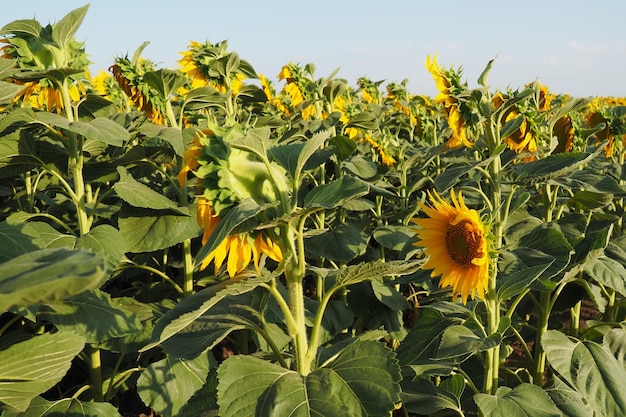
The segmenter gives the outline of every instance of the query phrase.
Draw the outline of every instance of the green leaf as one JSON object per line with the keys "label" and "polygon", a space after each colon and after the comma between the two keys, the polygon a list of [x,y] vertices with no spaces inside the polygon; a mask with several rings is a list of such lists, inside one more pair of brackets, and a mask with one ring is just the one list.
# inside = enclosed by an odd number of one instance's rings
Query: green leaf
{"label": "green leaf", "polygon": [[64,117],[53,113],[43,112],[38,112],[37,117],[38,121],[47,125],[66,130],[75,133],[84,137],[84,138],[110,145],[120,147],[130,138],[130,133],[123,127],[114,121],[107,118],[100,117],[87,122],[78,121],[70,122]]}
{"label": "green leaf", "polygon": [[82,250],[71,250],[64,248],[56,248],[54,249],[44,249],[25,254],[0,264],[0,311],[5,311],[14,306],[27,306],[64,299],[95,287],[99,285],[105,276],[104,260],[96,254]]}
{"label": "green leaf", "polygon": [[593,153],[577,152],[563,153],[552,155],[527,163],[514,165],[512,169],[516,172],[520,181],[545,181],[552,178],[556,178],[566,176],[570,173],[577,170],[582,166],[588,163],[604,150],[600,145]]}
{"label": "green leaf", "polygon": [[185,360],[168,357],[151,364],[142,372],[137,381],[137,391],[143,402],[163,416],[177,416],[182,408],[196,392],[202,388],[209,373],[210,369],[217,366],[215,360],[210,352],[191,360]]}
{"label": "green leaf", "polygon": [[218,402],[220,406],[220,415],[226,417],[248,415],[278,416],[287,415],[295,417],[322,416],[331,416],[354,417],[366,415],[379,416],[388,415],[399,400],[399,386],[400,374],[393,353],[377,342],[354,342],[341,352],[337,358],[326,367],[318,369],[305,376],[265,361],[250,356],[236,355],[226,360],[218,370]]}
{"label": "green leaf", "polygon": [[592,210],[607,206],[613,202],[614,194],[606,193],[601,193],[583,190],[580,190],[572,197],[565,201],[566,204],[575,209],[581,211]]}
{"label": "green leaf", "polygon": [[[124,241],[122,235],[115,227],[106,224],[102,224],[93,228],[87,233],[79,237],[76,241],[75,248],[91,250],[106,260],[107,271],[112,272],[119,264],[123,258],[126,251],[124,245],[120,243]],[[59,240],[63,240],[62,236]]]}
{"label": "green leaf", "polygon": [[33,19],[19,19],[7,24],[0,29],[0,34],[22,34],[29,35],[35,38],[39,38],[43,28],[41,24],[37,20]]}
{"label": "green leaf", "polygon": [[[118,223],[126,251],[133,253],[148,252],[168,248],[199,235],[200,231],[195,216],[185,215],[172,215],[163,210],[155,210],[139,208],[123,205],[119,216]],[[184,209],[179,207],[179,211]]]}
{"label": "green leaf", "polygon": [[54,323],[56,327],[70,331],[74,330],[85,337],[88,343],[98,343],[132,334],[139,333],[142,329],[142,325],[137,316],[132,312],[116,306],[109,294],[99,290],[93,290],[70,298],[64,301],[50,302],[41,306],[38,315],[42,318]]}
{"label": "green leaf", "polygon": [[578,392],[574,390],[565,383],[557,376],[555,376],[553,386],[546,389],[546,391],[557,407],[568,417],[588,417],[593,414],[588,405],[583,402],[582,398]]}
{"label": "green leaf", "polygon": [[369,187],[367,183],[355,177],[346,175],[337,180],[331,182],[314,188],[306,195],[304,203],[304,208],[319,207],[329,209],[337,207],[349,200],[364,196],[369,192]]}
{"label": "green leaf", "polygon": [[592,341],[573,341],[557,330],[548,330],[542,339],[542,344],[550,365],[562,378],[579,392],[583,399],[593,411],[595,416],[614,416],[626,414],[626,371],[622,362],[617,360],[609,347],[613,345],[612,339],[605,340],[602,345]]}
{"label": "green leaf", "polygon": [[335,279],[335,287],[344,287],[358,283],[382,278],[386,276],[406,275],[414,272],[420,268],[422,263],[418,261],[390,261],[386,262],[379,261],[365,262],[356,265],[347,266],[340,269]]}
{"label": "green leaf", "polygon": [[205,86],[190,91],[185,97],[184,107],[193,110],[197,110],[208,107],[223,107],[223,106],[227,99],[226,95],[217,91],[213,87]]}
{"label": "green leaf", "polygon": [[501,300],[507,300],[519,294],[527,288],[552,264],[550,263],[541,265],[533,266],[516,271],[512,273],[506,273],[503,277],[499,279],[497,290],[498,298]]}
{"label": "green leaf", "polygon": [[228,144],[234,148],[249,152],[253,154],[261,161],[268,161],[267,153],[270,146],[270,130],[267,126],[262,128],[250,129],[244,137],[233,139]]}
{"label": "green leaf", "polygon": [[0,105],[5,105],[11,102],[11,101],[24,87],[21,85],[4,81],[0,81]]}
{"label": "green leaf", "polygon": [[143,76],[143,81],[158,92],[158,96],[168,98],[175,94],[177,89],[185,85],[186,81],[185,77],[181,72],[168,69],[158,69],[160,70],[146,72]]}
{"label": "green leaf", "polygon": [[65,48],[67,47],[82,23],[89,8],[89,3],[72,11],[65,16],[53,26],[52,35],[53,39],[57,42],[60,47]]}
{"label": "green leaf", "polygon": [[342,223],[337,227],[322,234],[314,235],[306,239],[306,250],[308,255],[323,257],[345,264],[366,251],[369,236],[360,223]]}
{"label": "green leaf", "polygon": [[533,384],[523,383],[512,389],[508,387],[499,387],[495,395],[483,394],[475,394],[474,399],[484,417],[561,417],[562,414],[545,391],[539,387]]}
{"label": "green leaf", "polygon": [[626,295],[626,284],[624,280],[626,276],[626,267],[621,263],[614,259],[604,256],[599,256],[584,265],[584,269],[590,277],[598,283],[614,290],[623,295]]}
{"label": "green leaf", "polygon": [[[234,331],[247,329],[252,331],[261,332],[264,326],[259,313],[255,308],[254,295],[249,292],[244,294],[228,296],[213,303],[202,305],[198,311],[202,311],[201,316],[194,312],[190,313],[195,317],[194,321],[161,343],[163,350],[171,356],[186,359],[197,357],[212,348]],[[186,316],[172,321],[175,327]],[[154,332],[161,330],[160,321]],[[164,331],[170,330],[166,328]]]}
{"label": "green leaf", "polygon": [[370,179],[374,177],[378,174],[378,165],[372,161],[365,158],[361,155],[355,155],[355,156],[342,162],[341,166],[360,178],[365,179]]}
{"label": "green leaf", "polygon": [[318,132],[305,142],[304,146],[298,156],[297,162],[293,178],[298,178],[303,170],[307,162],[315,152],[322,148],[326,141],[330,136],[331,130],[323,130],[325,131]]}
{"label": "green leaf", "polygon": [[[18,225],[8,224],[6,220],[5,221],[0,222],[0,241],[3,242],[2,249],[0,252],[0,262],[8,261],[20,255],[35,251],[41,248],[34,241],[33,237],[25,231],[26,226],[21,224]],[[2,285],[0,279],[0,287]]]}
{"label": "green leaf", "polygon": [[[141,350],[144,351],[159,344],[162,344],[170,338],[183,331],[189,329],[188,333],[192,335],[196,321],[206,316],[211,317],[211,309],[220,304],[220,309],[229,303],[221,301],[228,298],[236,300],[235,296],[241,295],[253,290],[260,285],[275,277],[262,275],[249,280],[243,280],[229,285],[224,289],[216,293],[209,287],[199,291],[183,299],[157,321],[153,334],[152,343]],[[169,345],[173,348],[170,354],[179,357],[195,357],[198,347],[178,343]],[[207,349],[211,344],[211,336],[205,336],[212,331],[216,334],[220,332],[224,333],[223,323],[217,323],[214,328],[206,327],[201,337],[209,341],[208,345],[200,347],[198,354]],[[231,315],[216,319],[233,322],[237,320],[241,323],[250,317],[250,311],[244,308],[240,311],[246,310],[243,321],[235,312]],[[213,339],[216,343],[220,340],[219,335]],[[210,321],[207,325],[211,325]]]}
{"label": "green leaf", "polygon": [[149,187],[135,180],[125,167],[119,166],[117,170],[120,176],[120,180],[113,185],[113,188],[120,198],[129,204],[135,207],[146,208],[156,210],[171,210],[184,215],[188,215],[188,209],[185,207],[178,207],[177,203],[169,199],[162,194],[155,191]]}
{"label": "green leaf", "polygon": [[467,327],[462,325],[453,325],[444,330],[437,352],[436,358],[441,359],[462,358],[466,356],[485,351],[500,344],[502,340],[501,334],[497,333],[492,334],[487,337],[477,334]]}
{"label": "green leaf", "polygon": [[403,382],[401,395],[403,406],[408,412],[415,413],[422,415],[429,415],[446,410],[462,411],[460,401],[448,392],[436,387],[430,379],[422,378],[416,380]]}
{"label": "green leaf", "polygon": [[67,398],[51,401],[46,400],[41,397],[35,397],[25,412],[21,413],[2,413],[3,417],[120,417],[119,411],[113,404],[105,402],[82,401],[74,398]]}
{"label": "green leaf", "polygon": [[146,137],[154,139],[160,139],[165,141],[171,145],[176,154],[182,157],[186,150],[184,135],[184,132],[177,128],[160,126],[151,124],[146,124],[140,127],[140,133],[146,136]]}
{"label": "green leaf", "polygon": [[55,333],[46,333],[18,343],[0,351],[0,408],[17,411],[23,411],[27,409],[32,399],[38,395],[47,391],[63,378],[71,366],[71,362],[84,347],[85,340],[82,336],[69,332],[60,331]]}
{"label": "green leaf", "polygon": [[410,245],[415,239],[415,234],[410,227],[403,225],[388,225],[379,227],[373,232],[372,237],[383,247],[396,251],[400,251],[408,244]]}
{"label": "green leaf", "polygon": [[418,318],[414,325],[412,330],[401,343],[396,352],[401,365],[404,366],[418,366],[417,371],[425,370],[427,375],[442,375],[441,371],[452,368],[452,361],[440,360],[435,359],[440,339],[447,328],[461,323],[463,320],[450,314],[444,314],[434,308],[427,307],[422,309]]}

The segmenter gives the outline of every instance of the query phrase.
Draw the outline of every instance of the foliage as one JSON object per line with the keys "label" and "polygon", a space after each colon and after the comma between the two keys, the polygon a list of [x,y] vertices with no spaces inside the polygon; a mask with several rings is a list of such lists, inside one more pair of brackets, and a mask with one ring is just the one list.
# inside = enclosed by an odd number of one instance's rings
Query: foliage
{"label": "foliage", "polygon": [[[623,229],[626,138],[623,102],[553,95],[537,81],[517,90],[495,91],[487,84],[491,61],[471,88],[459,68],[443,68],[428,56],[426,64],[440,92],[434,99],[408,93],[405,81],[385,85],[361,77],[355,89],[334,74],[316,79],[314,65],[285,64],[275,85],[222,42],[191,42],[177,69],[160,69],[142,55],[145,43],[131,56],[116,57],[109,74],[89,75],[84,47],[73,38],[89,7],[84,5],[47,27],[32,19],[13,21],[0,28],[5,45],[0,63],[0,337],[0,410],[3,416],[114,416],[123,411],[123,395],[131,391],[158,414],[172,416],[362,415],[607,416],[626,414],[624,376],[626,243]],[[460,292],[440,285],[444,278],[431,273],[428,244],[454,255],[471,211],[471,225],[484,225],[484,290]],[[441,243],[424,234],[418,247],[413,219],[444,210],[451,197],[460,220],[443,221]],[[464,260],[451,256],[444,271],[462,271]],[[436,208],[427,199],[435,192],[442,197]],[[582,307],[591,307],[592,315],[583,316]],[[462,274],[453,285],[465,285]]]}

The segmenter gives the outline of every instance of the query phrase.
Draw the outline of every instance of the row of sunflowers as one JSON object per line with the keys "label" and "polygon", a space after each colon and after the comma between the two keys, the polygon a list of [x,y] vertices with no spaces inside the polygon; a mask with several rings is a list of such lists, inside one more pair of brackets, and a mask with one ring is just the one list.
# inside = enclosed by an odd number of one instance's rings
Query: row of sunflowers
{"label": "row of sunflowers", "polygon": [[488,83],[492,60],[470,88],[461,67],[441,67],[435,54],[424,62],[439,92],[434,98],[409,93],[407,84],[358,78],[355,88],[335,73],[318,79],[313,64],[286,63],[273,82],[221,42],[190,42],[176,69],[160,68],[142,55],[147,42],[129,55],[115,57],[109,69],[92,76],[86,49],[74,36],[89,8],[88,4],[45,26],[34,19],[17,20],[1,27],[0,90],[0,303],[0,409],[2,416],[128,416],[140,404],[146,415],[179,416],[512,416],[612,416],[626,414],[625,319],[626,238],[623,232],[626,137],[625,102],[619,98],[578,98],[554,93],[537,81],[518,89],[494,90]]}

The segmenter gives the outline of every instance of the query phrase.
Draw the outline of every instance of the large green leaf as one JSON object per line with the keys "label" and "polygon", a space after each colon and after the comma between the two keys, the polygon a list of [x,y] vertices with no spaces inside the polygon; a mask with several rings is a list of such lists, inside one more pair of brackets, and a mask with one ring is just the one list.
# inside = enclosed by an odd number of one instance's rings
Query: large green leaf
{"label": "large green leaf", "polygon": [[517,173],[519,180],[532,182],[543,181],[553,178],[563,177],[585,165],[603,151],[603,147],[599,146],[593,153],[577,152],[561,153],[549,156],[527,163],[514,165],[512,169]]}
{"label": "large green leaf", "polygon": [[305,376],[265,361],[249,356],[237,355],[226,360],[218,370],[218,402],[220,406],[220,415],[226,417],[247,415],[308,417],[313,415],[320,416],[387,416],[399,401],[399,390],[400,372],[393,353],[378,342],[366,341],[357,341],[345,348],[327,367],[318,369]]}
{"label": "large green leaf", "polygon": [[119,181],[114,184],[113,188],[120,198],[129,204],[135,207],[157,210],[170,210],[183,215],[189,215],[188,209],[184,207],[178,207],[177,203],[169,199],[161,193],[155,191],[146,185],[136,181],[128,171],[123,166],[116,167],[120,177]]}
{"label": "large green leaf", "polygon": [[111,339],[141,332],[142,324],[134,313],[113,302],[109,294],[99,290],[93,290],[70,298],[64,301],[50,302],[40,307],[38,316],[55,324],[57,328],[77,331],[86,338],[88,343],[100,343]]}
{"label": "large green leaf", "polygon": [[427,307],[422,310],[410,333],[405,337],[396,351],[399,360],[402,366],[410,367],[419,375],[423,374],[430,375],[446,375],[452,368],[453,362],[449,360],[436,360],[437,349],[442,336],[447,328],[461,323],[462,319],[449,314],[445,315],[436,309]]}
{"label": "large green leaf", "polygon": [[99,256],[89,251],[79,250],[71,250],[64,248],[44,249],[25,254],[0,264],[0,311],[5,311],[14,306],[26,306],[64,299],[96,287],[101,283],[105,276],[105,267],[104,260]]}
{"label": "large green leaf", "polygon": [[[446,410],[454,410],[458,412],[462,410],[460,400],[450,393],[434,385],[430,378],[419,378],[414,381],[406,381],[402,383],[402,389],[401,396],[404,408],[409,412],[425,415],[429,415]],[[452,378],[459,377],[463,378],[457,374]]]}
{"label": "large green leaf", "polygon": [[123,127],[112,120],[105,118],[97,118],[87,122],[78,121],[70,122],[65,118],[53,113],[41,112],[37,114],[37,118],[40,122],[78,134],[88,139],[119,147],[123,145],[130,137],[130,133]]}
{"label": "large green leaf", "polygon": [[140,128],[140,132],[144,135],[149,138],[161,139],[169,143],[172,147],[176,154],[182,157],[185,152],[185,135],[186,131],[181,131],[181,129],[171,127],[167,127],[150,124],[146,124]]}
{"label": "large green leaf", "polygon": [[39,38],[43,28],[37,20],[33,19],[19,19],[21,20],[16,20],[7,24],[0,29],[0,33],[4,35],[9,34],[18,34],[20,33],[32,36],[32,37]]}
{"label": "large green leaf", "polygon": [[476,333],[467,327],[462,325],[452,325],[444,330],[437,352],[436,359],[442,359],[463,358],[469,355],[487,350],[500,344],[502,339],[500,333],[494,333],[486,337]]}
{"label": "large green leaf", "polygon": [[329,209],[340,206],[350,200],[366,195],[369,191],[369,187],[367,183],[355,177],[346,175],[335,181],[316,187],[309,192],[305,198],[304,205],[305,208],[318,207]]}
{"label": "large green leaf", "polygon": [[495,395],[483,394],[475,394],[474,399],[484,417],[561,417],[562,413],[555,405],[547,393],[539,387],[532,384],[524,383],[512,389],[508,387],[499,387]]}
{"label": "large green leaf", "polygon": [[123,204],[118,222],[120,230],[127,252],[137,253],[154,251],[171,247],[188,239],[198,236],[200,230],[195,216],[170,214],[164,210],[140,209]]}
{"label": "large green leaf", "polygon": [[11,102],[11,101],[24,87],[20,85],[4,81],[0,81],[0,105],[5,105]]}
{"label": "large green leaf", "polygon": [[249,292],[242,294],[225,297],[214,304],[191,323],[166,340],[162,342],[162,349],[172,356],[187,359],[194,358],[212,348],[234,331],[246,329],[261,332],[264,326],[259,313],[255,308],[254,295]]}
{"label": "large green leaf", "polygon": [[74,248],[91,250],[106,260],[107,271],[111,272],[119,265],[126,251],[124,245],[122,244],[123,240],[121,233],[114,227],[106,224],[102,224],[93,228],[87,233],[80,236],[76,241]]}
{"label": "large green leaf", "polygon": [[542,345],[551,366],[562,378],[579,392],[583,400],[593,410],[594,416],[608,416],[626,415],[626,371],[622,360],[618,360],[610,348],[615,346],[614,340],[617,335],[612,335],[601,344],[591,341],[578,341],[572,340],[557,330],[548,330],[542,340]]}
{"label": "large green leaf", "polygon": [[515,296],[522,292],[525,289],[540,276],[548,268],[551,263],[541,265],[533,266],[510,273],[505,274],[502,278],[498,280],[498,286],[497,291],[498,297],[502,300],[506,300]]}
{"label": "large green leaf", "polygon": [[216,367],[217,363],[210,352],[191,360],[185,360],[168,357],[151,364],[142,372],[137,381],[137,391],[144,403],[149,406],[163,416],[183,416],[180,411],[193,395],[203,387],[211,368]]}
{"label": "large green leaf", "polygon": [[53,24],[52,36],[61,48],[67,47],[82,23],[85,16],[89,8],[89,4],[78,8],[70,12],[54,25]]}
{"label": "large green leaf", "polygon": [[422,262],[414,260],[412,261],[394,261],[384,262],[380,261],[364,262],[356,265],[352,265],[341,268],[336,275],[333,275],[334,281],[328,280],[338,287],[343,287],[361,282],[369,281],[381,278],[387,276],[406,275],[414,272],[421,267]]}
{"label": "large green leaf", "polygon": [[621,263],[614,259],[604,256],[599,256],[589,262],[585,265],[584,269],[590,277],[598,283],[614,290],[623,295],[626,295],[626,284],[625,280],[626,274],[626,267]]}
{"label": "large green leaf", "polygon": [[181,332],[186,332],[192,338],[197,336],[204,339],[206,344],[202,346],[194,346],[178,343],[172,343],[167,346],[173,350],[170,354],[180,357],[193,358],[219,341],[220,335],[228,334],[228,329],[224,327],[224,322],[244,321],[250,317],[251,311],[247,310],[244,314],[244,318],[238,317],[235,311],[231,316],[227,311],[225,316],[216,315],[215,320],[224,320],[213,327],[210,321],[199,325],[204,333],[198,335],[194,334],[196,320],[211,316],[211,309],[220,303],[219,314],[224,313],[223,309],[228,306],[228,301],[221,303],[226,299],[238,300],[234,297],[244,295],[255,288],[273,278],[269,276],[260,276],[253,279],[239,281],[230,285],[215,294],[210,287],[199,291],[184,299],[160,318],[156,323],[151,344],[142,349],[146,350],[156,345],[161,344]]}
{"label": "large green leaf", "polygon": [[5,221],[0,222],[0,242],[2,242],[2,250],[0,250],[0,262],[4,262],[26,253],[32,252],[40,248],[33,240],[32,236],[24,231],[24,225],[18,225],[8,224],[6,220]]}
{"label": "large green leaf", "polygon": [[0,351],[0,409],[23,411],[27,409],[32,399],[38,395],[45,392],[61,380],[68,370],[74,357],[83,349],[85,341],[83,337],[72,332],[59,331],[55,333],[47,333],[13,345]]}
{"label": "large green leaf", "polygon": [[366,251],[369,235],[364,229],[361,224],[352,222],[353,223],[343,223],[325,233],[314,235],[306,239],[306,247],[307,253],[311,256],[318,256],[333,260],[340,263],[347,263]]}
{"label": "large green leaf", "polygon": [[50,401],[44,399],[40,397],[36,397],[31,403],[27,410],[23,412],[14,412],[2,413],[3,417],[120,417],[119,411],[113,404],[106,402],[81,401],[74,398],[65,398],[60,400]]}

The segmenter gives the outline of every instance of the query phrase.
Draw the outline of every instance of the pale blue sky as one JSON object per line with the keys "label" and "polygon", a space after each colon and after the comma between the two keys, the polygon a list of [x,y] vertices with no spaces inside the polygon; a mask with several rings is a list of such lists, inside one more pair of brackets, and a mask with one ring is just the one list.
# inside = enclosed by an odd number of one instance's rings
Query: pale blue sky
{"label": "pale blue sky", "polygon": [[409,91],[414,94],[436,95],[435,84],[423,64],[427,56],[437,54],[440,66],[463,66],[465,79],[472,87],[489,60],[496,58],[489,80],[493,88],[520,88],[537,79],[555,93],[568,93],[574,96],[626,96],[626,2],[619,0],[538,0],[517,1],[477,0],[473,1],[449,0],[443,2],[412,0],[341,1],[320,0],[301,2],[280,0],[236,1],[186,0],[182,1],[82,0],[27,0],[3,5],[0,15],[0,27],[16,19],[36,18],[43,25],[57,21],[70,11],[90,3],[89,11],[76,36],[78,40],[86,42],[86,50],[93,62],[92,71],[107,69],[118,55],[131,55],[145,41],[151,41],[141,55],[161,67],[176,68],[180,52],[186,50],[189,40],[217,42],[227,40],[230,49],[252,64],[256,71],[274,80],[283,65],[289,62],[316,64],[315,78],[327,77],[333,70],[340,68],[337,77],[346,79],[353,87],[360,76],[387,82],[409,79]]}

